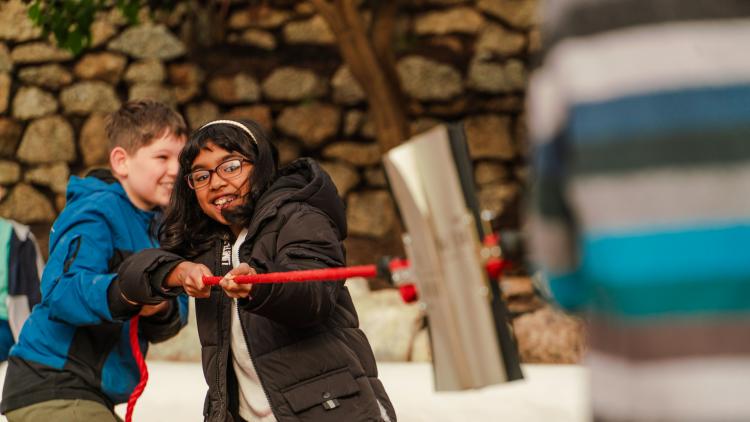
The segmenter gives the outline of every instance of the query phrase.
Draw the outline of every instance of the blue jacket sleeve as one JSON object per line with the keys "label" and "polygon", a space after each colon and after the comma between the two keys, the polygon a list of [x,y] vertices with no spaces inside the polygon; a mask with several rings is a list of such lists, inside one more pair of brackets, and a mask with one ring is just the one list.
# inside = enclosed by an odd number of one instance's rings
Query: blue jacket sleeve
{"label": "blue jacket sleeve", "polygon": [[59,228],[63,232],[55,233],[57,239],[53,246],[42,280],[43,301],[49,306],[50,318],[77,326],[98,324],[107,321],[113,321],[108,305],[107,292],[116,274],[109,272],[109,261],[113,253],[113,244],[112,233],[105,219],[93,214],[86,216],[70,226]]}

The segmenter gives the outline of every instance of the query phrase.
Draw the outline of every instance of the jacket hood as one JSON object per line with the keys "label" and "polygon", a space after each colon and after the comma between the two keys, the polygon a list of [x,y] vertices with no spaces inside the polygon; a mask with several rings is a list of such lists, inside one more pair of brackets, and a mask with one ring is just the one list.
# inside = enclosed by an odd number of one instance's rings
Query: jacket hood
{"label": "jacket hood", "polygon": [[[146,211],[139,209],[133,205],[123,187],[108,169],[95,169],[90,172],[84,177],[72,176],[68,184],[66,194],[66,205],[78,202],[92,200],[92,196],[104,193],[113,194],[129,204],[136,210],[138,215],[150,224],[153,219],[157,216],[157,212],[153,211]],[[107,204],[100,204],[105,207]]]}
{"label": "jacket hood", "polygon": [[66,199],[67,203],[83,200],[94,194],[101,192],[111,192],[123,197],[127,200],[129,200],[122,186],[109,170],[103,169],[97,169],[90,172],[84,177],[72,176],[67,186]]}
{"label": "jacket hood", "polygon": [[255,217],[249,229],[251,233],[255,231],[262,221],[276,214],[279,208],[285,204],[293,202],[304,202],[324,212],[338,228],[341,241],[347,236],[347,228],[345,207],[330,176],[321,168],[317,162],[309,158],[299,158],[280,170],[277,178],[263,195],[259,199],[255,209]]}

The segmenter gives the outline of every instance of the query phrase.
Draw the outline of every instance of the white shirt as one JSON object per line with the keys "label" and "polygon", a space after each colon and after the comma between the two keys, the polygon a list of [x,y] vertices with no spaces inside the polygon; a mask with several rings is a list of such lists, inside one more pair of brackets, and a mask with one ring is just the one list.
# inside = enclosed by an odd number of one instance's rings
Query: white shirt
{"label": "white shirt", "polygon": [[[231,342],[232,362],[239,388],[239,413],[242,418],[248,421],[277,422],[262,386],[251,357],[239,317],[239,311],[236,298],[232,306],[231,331]],[[239,235],[232,248],[232,265],[236,268],[239,264],[239,248],[247,236],[246,228]]]}

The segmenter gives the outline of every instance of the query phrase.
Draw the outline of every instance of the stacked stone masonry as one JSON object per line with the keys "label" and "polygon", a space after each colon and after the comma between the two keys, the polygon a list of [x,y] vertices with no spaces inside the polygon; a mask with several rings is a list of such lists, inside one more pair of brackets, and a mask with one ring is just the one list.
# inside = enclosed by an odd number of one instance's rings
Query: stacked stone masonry
{"label": "stacked stone masonry", "polygon": [[[140,11],[140,24],[131,27],[116,9],[98,15],[92,28],[92,46],[77,57],[56,47],[26,17],[28,5],[20,0],[0,1],[0,192],[0,216],[30,224],[45,247],[51,223],[65,204],[65,183],[69,175],[82,175],[92,168],[108,165],[104,117],[129,99],[150,98],[169,103],[184,115],[191,129],[220,116],[255,119],[276,135],[283,163],[302,155],[320,159],[347,203],[350,233],[349,258],[352,264],[368,262],[383,254],[400,253],[400,224],[386,184],[364,92],[338,53],[335,36],[310,1],[251,2],[232,1],[221,24],[202,19],[180,2],[172,11]],[[539,44],[534,15],[537,0],[421,0],[402,5],[394,36],[397,73],[406,96],[412,135],[441,123],[464,121],[481,205],[499,214],[515,212],[524,188],[526,144],[523,122],[523,97],[530,59]]]}

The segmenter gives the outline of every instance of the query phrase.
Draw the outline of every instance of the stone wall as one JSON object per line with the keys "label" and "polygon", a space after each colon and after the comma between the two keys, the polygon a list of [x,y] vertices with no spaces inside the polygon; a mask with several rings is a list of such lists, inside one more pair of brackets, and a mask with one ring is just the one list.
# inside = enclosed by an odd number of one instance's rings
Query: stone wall
{"label": "stone wall", "polygon": [[[141,25],[129,27],[117,10],[99,15],[94,25],[92,47],[76,58],[43,39],[26,16],[25,5],[19,0],[0,3],[0,184],[9,191],[0,205],[0,215],[32,225],[43,242],[50,224],[65,203],[64,192],[67,177],[107,163],[103,117],[128,99],[152,97],[175,106],[185,117],[191,128],[220,116],[249,117],[274,130],[285,163],[302,154],[320,159],[348,204],[350,262],[368,262],[380,253],[400,253],[400,229],[393,203],[386,191],[379,150],[363,93],[341,60],[331,32],[310,3],[303,1],[262,2],[268,6],[253,6],[257,2],[232,2],[222,26],[223,31],[210,47],[196,47],[195,42],[212,26],[201,26],[182,3],[169,13],[141,11]],[[397,70],[407,96],[413,134],[443,122],[464,120],[475,168],[482,206],[501,213],[520,193],[525,173],[524,155],[523,98],[529,53],[539,45],[532,15],[535,0],[426,0],[412,2],[401,10],[394,47],[398,57]]]}
{"label": "stone wall", "polygon": [[[92,47],[77,57],[56,48],[30,23],[22,0],[0,2],[0,198],[0,215],[31,225],[45,250],[50,225],[65,204],[66,178],[108,163],[103,118],[127,99],[152,98],[171,104],[183,114],[191,129],[220,116],[254,118],[275,133],[284,163],[302,155],[316,157],[330,174],[347,203],[350,234],[347,244],[349,264],[370,263],[383,254],[401,255],[400,224],[386,184],[363,92],[340,57],[331,31],[307,1],[231,2],[221,25],[203,21],[182,2],[171,12],[140,13],[141,25],[129,27],[118,11],[99,14],[92,28]],[[526,175],[526,150],[523,102],[530,55],[538,48],[539,39],[534,20],[535,0],[413,0],[400,11],[394,43],[399,77],[405,92],[413,135],[442,122],[464,121],[474,168],[481,206],[503,217],[516,215]],[[357,301],[363,325],[380,360],[429,360],[423,316],[416,305],[404,305],[393,290],[363,294],[358,289]],[[525,278],[502,282],[514,316],[525,315],[514,322],[526,361],[568,361],[578,359],[580,331],[575,323],[563,319],[551,336],[538,334],[539,322],[562,317],[544,308]],[[157,347],[155,356],[182,358],[180,350],[194,350],[176,342]],[[186,343],[196,342],[194,330],[185,330],[181,335]],[[564,325],[573,336],[555,336]],[[512,226],[519,224],[515,218],[502,219]],[[210,37],[213,45],[200,47]]]}

